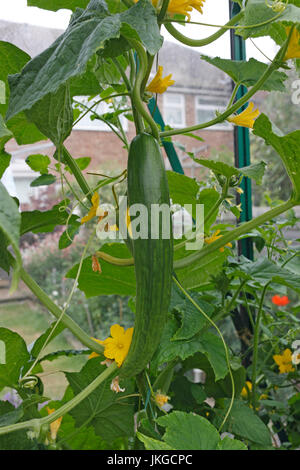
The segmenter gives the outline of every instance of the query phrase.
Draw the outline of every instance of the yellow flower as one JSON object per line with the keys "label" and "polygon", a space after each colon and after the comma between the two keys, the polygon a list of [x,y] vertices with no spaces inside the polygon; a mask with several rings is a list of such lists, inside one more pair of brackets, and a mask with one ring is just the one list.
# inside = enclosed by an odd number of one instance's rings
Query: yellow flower
{"label": "yellow flower", "polygon": [[242,194],[244,193],[243,189],[239,187],[237,187],[236,190],[237,193],[241,195]]}
{"label": "yellow flower", "polygon": [[296,369],[292,366],[292,354],[290,349],[285,349],[283,353],[280,355],[273,355],[273,358],[276,363],[279,367],[279,373],[285,373],[292,372]]}
{"label": "yellow flower", "polygon": [[[300,43],[300,34],[299,32],[295,27],[291,36],[287,50],[285,55],[284,58],[285,61],[289,59],[300,58],[300,46],[299,41]],[[286,31],[288,35],[289,34],[291,27],[286,27]]]}
{"label": "yellow flower", "polygon": [[[218,228],[210,237],[205,237],[204,242],[208,244],[210,244],[217,240],[218,239],[222,237],[222,235],[219,235],[220,231]],[[232,248],[232,244],[230,243],[228,243],[224,246],[231,248]],[[221,252],[224,252],[224,247],[222,247],[218,250]]]}
{"label": "yellow flower", "polygon": [[254,102],[250,102],[249,105],[244,111],[237,115],[227,118],[227,121],[231,122],[239,126],[251,128],[253,128],[254,122],[260,113],[259,109],[253,110],[254,106]]}
{"label": "yellow flower", "polygon": [[[54,441],[56,440],[56,437],[61,424],[62,418],[63,418],[62,416],[55,420],[54,422],[50,423],[50,430],[51,440]],[[49,407],[46,408],[49,416],[51,414],[56,410],[54,409],[50,409]]]}
{"label": "yellow flower", "polygon": [[[99,354],[95,352],[92,352],[88,357],[88,359],[91,359],[95,357],[99,357]],[[104,344],[104,341],[98,340],[100,339],[92,338],[92,339],[102,345]]]}
{"label": "yellow flower", "polygon": [[246,384],[243,388],[241,392],[241,396],[246,399],[248,398],[248,393],[252,391],[252,382],[248,381],[246,381],[245,384]]}
{"label": "yellow flower", "polygon": [[94,217],[96,216],[97,208],[98,210],[100,199],[99,194],[96,192],[95,192],[92,197],[91,201],[92,203],[92,207],[91,207],[89,212],[86,216],[82,218],[81,223],[82,224],[86,223]]}
{"label": "yellow flower", "polygon": [[103,341],[98,340],[99,343],[104,345],[104,356],[109,359],[114,359],[119,367],[121,366],[125,359],[128,353],[130,346],[132,338],[133,331],[133,327],[129,328],[125,331],[124,328],[117,324],[111,326],[110,331],[111,337],[109,337]]}
{"label": "yellow flower", "polygon": [[163,78],[162,75],[163,71],[163,67],[159,65],[156,75],[147,87],[146,90],[153,93],[164,93],[169,86],[175,84],[175,80],[171,80],[172,73],[167,76]]}
{"label": "yellow flower", "polygon": [[[193,8],[197,10],[202,14],[203,12],[202,7],[203,9],[203,4],[206,0],[170,0],[169,3],[167,11],[172,15],[179,14],[181,14],[188,17],[188,21],[190,21],[191,17],[189,12],[192,12]],[[157,7],[158,1],[159,0],[152,0],[152,2],[153,6]]]}
{"label": "yellow flower", "polygon": [[155,400],[158,406],[161,408],[167,403],[170,398],[170,397],[166,395],[161,393],[160,390],[156,392],[155,396]]}

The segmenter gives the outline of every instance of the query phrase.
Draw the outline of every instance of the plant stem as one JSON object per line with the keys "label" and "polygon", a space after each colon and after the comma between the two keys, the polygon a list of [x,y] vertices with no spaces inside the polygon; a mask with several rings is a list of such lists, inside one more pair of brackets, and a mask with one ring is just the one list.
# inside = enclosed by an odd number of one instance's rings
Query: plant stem
{"label": "plant stem", "polygon": [[78,165],[76,161],[71,155],[66,148],[66,147],[63,146],[63,155],[64,161],[69,167],[73,174],[76,179],[77,182],[85,195],[86,195],[90,202],[91,202],[91,190]]}
{"label": "plant stem", "polygon": [[147,121],[151,128],[153,136],[159,141],[159,135],[158,128],[154,120],[146,110],[143,103],[141,96],[141,89],[143,80],[147,72],[148,62],[147,55],[143,47],[139,41],[132,39],[127,41],[129,41],[133,48],[134,47],[137,52],[139,59],[139,65],[134,86],[132,93],[133,104],[136,108],[137,112]]}
{"label": "plant stem", "polygon": [[8,433],[19,430],[26,429],[40,430],[43,425],[47,425],[53,422],[62,416],[69,412],[75,407],[89,395],[105,380],[116,371],[118,367],[116,363],[113,363],[101,374],[84,389],[71,400],[49,415],[43,418],[39,419],[34,419],[27,421],[22,422],[11,425],[0,427],[0,435]]}
{"label": "plant stem", "polygon": [[[21,267],[21,278],[27,286],[47,309],[49,311],[58,319],[61,317],[62,311],[51,299],[39,286],[25,270]],[[103,346],[96,342],[83,330],[80,327],[71,317],[66,314],[64,314],[61,320],[65,327],[69,329],[81,342],[85,346],[95,352],[102,354],[103,352]]]}
{"label": "plant stem", "polygon": [[264,287],[262,293],[260,301],[259,308],[256,318],[254,331],[253,346],[252,369],[252,394],[251,392],[252,398],[252,402],[253,410],[256,411],[256,381],[257,373],[258,351],[258,347],[260,327],[260,323],[262,311],[263,304],[266,292],[272,281],[269,281]]}
{"label": "plant stem", "polygon": [[209,255],[215,251],[236,239],[240,236],[252,230],[258,226],[274,218],[298,204],[298,203],[292,200],[292,199],[284,203],[271,209],[263,214],[249,221],[244,223],[236,228],[225,233],[222,237],[198,251],[193,254],[181,259],[176,261],[176,266],[178,269],[186,267],[193,263],[202,259]]}
{"label": "plant stem", "polygon": [[198,39],[192,39],[184,35],[177,30],[170,22],[164,23],[165,27],[170,34],[176,39],[182,43],[188,46],[193,47],[201,47],[209,44],[213,42],[227,32],[228,28],[234,25],[244,16],[244,12],[241,11],[221,28],[216,32],[210,36],[206,38],[197,40]]}

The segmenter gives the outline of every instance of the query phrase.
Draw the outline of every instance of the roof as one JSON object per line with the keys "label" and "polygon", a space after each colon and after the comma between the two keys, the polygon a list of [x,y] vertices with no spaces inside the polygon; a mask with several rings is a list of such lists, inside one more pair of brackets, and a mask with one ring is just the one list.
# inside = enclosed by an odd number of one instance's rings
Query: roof
{"label": "roof", "polygon": [[[177,92],[179,87],[187,92],[200,92],[207,93],[208,91],[213,92],[214,95],[219,94],[228,96],[231,91],[231,81],[228,76],[218,69],[200,59],[200,53],[185,46],[171,42],[165,41],[162,48],[159,53],[159,64],[163,66],[165,75],[172,73],[172,77],[175,81],[175,85],[169,89]],[[33,57],[39,54],[53,43],[65,30],[60,29],[56,29],[37,26],[24,23],[17,23],[0,20],[0,40],[10,42],[23,50]]]}

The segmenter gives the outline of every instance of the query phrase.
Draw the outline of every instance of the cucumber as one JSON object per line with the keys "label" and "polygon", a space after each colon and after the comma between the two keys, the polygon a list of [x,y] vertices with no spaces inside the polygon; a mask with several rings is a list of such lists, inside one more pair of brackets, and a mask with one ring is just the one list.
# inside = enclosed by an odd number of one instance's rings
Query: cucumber
{"label": "cucumber", "polygon": [[137,375],[147,366],[159,344],[167,316],[170,301],[173,264],[173,245],[172,228],[170,224],[170,237],[163,240],[161,223],[158,232],[158,238],[151,238],[151,205],[156,204],[166,204],[170,207],[169,189],[163,160],[158,142],[150,134],[142,133],[135,137],[131,143],[128,158],[128,197],[129,207],[137,203],[143,203],[148,209],[148,239],[133,239],[133,252],[136,280],[136,309],[134,329],[131,345],[127,356],[120,370],[120,377],[129,377]]}

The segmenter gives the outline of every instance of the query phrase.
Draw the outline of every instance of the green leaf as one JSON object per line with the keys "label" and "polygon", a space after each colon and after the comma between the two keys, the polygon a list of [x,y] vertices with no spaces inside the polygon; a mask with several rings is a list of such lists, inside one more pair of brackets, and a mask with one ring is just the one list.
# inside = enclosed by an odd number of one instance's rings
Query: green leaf
{"label": "green leaf", "polygon": [[[133,405],[130,404],[130,399],[118,400],[133,392],[133,388],[130,381],[125,381],[120,385],[125,388],[125,392],[121,392],[117,394],[110,390],[110,386],[112,378],[109,378],[85,399],[78,404],[70,413],[75,420],[77,428],[86,423],[93,426],[95,434],[108,441],[110,441],[122,436],[132,436],[134,432],[134,427],[133,416],[134,412]],[[75,395],[80,392],[107,368],[100,364],[99,358],[95,358],[89,360],[80,372],[72,373],[67,372],[66,377]]]}
{"label": "green leaf", "polygon": [[70,225],[76,224],[78,216],[73,215],[69,218],[69,214],[66,210],[62,210],[62,208],[67,206],[70,200],[63,200],[58,204],[54,206],[51,210],[42,212],[37,210],[31,211],[23,211],[21,214],[21,226],[20,231],[21,235],[31,231],[35,233],[48,232],[52,232],[56,225],[65,225],[68,220]]}
{"label": "green leaf", "polygon": [[173,204],[178,204],[182,206],[185,204],[197,204],[197,197],[199,190],[199,186],[195,180],[184,175],[182,175],[172,171],[166,171],[167,174],[170,196]]}
{"label": "green leaf", "polygon": [[[197,308],[191,303],[189,299],[178,297],[178,301],[172,303],[172,310],[174,313],[174,309],[181,317],[181,326],[174,335],[174,339],[178,340],[185,339],[190,339],[196,334],[205,326],[207,322],[203,315],[202,316]],[[198,294],[192,293],[190,294],[203,311],[210,317],[215,309],[211,305],[201,299]],[[176,287],[177,291],[179,289]]]}
{"label": "green leaf", "polygon": [[13,198],[9,194],[3,184],[0,181],[0,228],[12,247],[14,251],[16,264],[14,268],[14,273],[11,285],[11,292],[17,288],[19,277],[19,270],[22,264],[21,253],[20,255],[19,244],[20,232],[21,216],[17,205]]}
{"label": "green leaf", "polygon": [[111,16],[103,0],[92,0],[85,11],[76,10],[67,29],[50,47],[30,61],[23,69],[21,73],[9,77],[9,81],[11,92],[7,116],[10,118],[22,111],[30,109],[36,103],[50,93],[56,93],[60,87],[73,77],[81,75],[85,72],[88,62],[97,50],[105,48],[106,41],[113,38],[119,38],[121,33],[124,37],[140,39],[147,50],[151,54],[155,54],[161,46],[162,42],[157,23],[156,11],[148,0],[141,0],[129,9]]}
{"label": "green leaf", "polygon": [[192,413],[186,413],[179,411],[174,411],[169,414],[161,417],[157,419],[157,423],[161,426],[166,427],[166,431],[163,437],[164,441],[173,449],[180,450],[215,450],[220,440],[219,434],[215,427],[207,420],[199,415],[195,415]]}
{"label": "green leaf", "polygon": [[[237,436],[259,444],[267,446],[271,444],[271,437],[269,429],[259,417],[255,414],[253,410],[246,405],[240,400],[235,400],[232,407],[226,426],[227,430]],[[224,408],[227,410],[231,399],[224,399]],[[222,417],[218,418],[222,420]]]}
{"label": "green leaf", "polygon": [[0,232],[0,248],[1,246],[0,255],[0,267],[9,274],[9,272],[11,264],[11,260],[9,252],[7,250],[7,246],[9,245],[9,241],[8,240],[2,231],[1,229]]}
{"label": "green leaf", "polygon": [[266,258],[261,258],[254,262],[243,262],[237,266],[240,273],[245,273],[251,279],[255,281],[256,285],[259,285],[260,287],[264,286],[269,282],[276,284],[281,284],[289,287],[299,292],[300,288],[300,279],[298,275],[293,273],[289,270],[287,268],[283,268],[270,260]]}
{"label": "green leaf", "polygon": [[263,178],[266,165],[263,161],[244,167],[238,169],[234,167],[223,162],[211,160],[203,159],[197,159],[193,159],[198,163],[212,170],[215,174],[222,175],[229,179],[234,176],[238,177],[241,175],[254,179],[257,184],[261,184],[262,178]]}
{"label": "green leaf", "polygon": [[[1,451],[6,450],[37,450],[38,448],[35,441],[33,441],[27,438],[27,430],[22,430],[20,431],[14,432],[6,434],[0,436],[0,447]],[[3,417],[11,414],[12,418],[14,415],[16,418],[16,412],[19,413],[11,403],[7,401],[0,401],[0,413],[1,417]]]}
{"label": "green leaf", "polygon": [[[136,290],[134,268],[133,266],[121,267],[110,264],[103,260],[100,260],[102,270],[101,274],[92,270],[92,261],[91,257],[87,257],[83,262],[78,281],[78,288],[84,292],[87,298],[100,295],[110,295],[114,294],[121,295],[135,295]],[[118,258],[129,258],[130,254],[125,244],[118,243],[106,244],[100,248],[102,251]],[[67,278],[75,279],[76,277],[79,265],[77,264],[71,268],[66,275]]]}
{"label": "green leaf", "polygon": [[63,85],[54,93],[49,93],[36,103],[28,110],[25,113],[29,121],[33,122],[43,134],[47,136],[58,148],[70,134],[72,130],[73,118],[73,110],[72,106],[69,86]]}
{"label": "green leaf", "polygon": [[27,5],[36,7],[52,11],[56,11],[60,9],[69,9],[73,11],[78,7],[79,8],[86,8],[90,0],[27,0]]}
{"label": "green leaf", "polygon": [[[241,28],[236,30],[236,33],[240,35],[245,39],[249,37],[257,37],[269,35],[275,39],[278,37],[278,28],[281,24],[288,25],[300,23],[300,5],[295,2],[289,2],[286,6],[285,10],[280,14],[279,12],[275,12],[267,6],[265,0],[248,0],[243,17],[239,24],[243,26],[247,26],[247,28]],[[273,19],[272,23],[261,24]],[[260,26],[249,27],[252,25],[260,25]]]}
{"label": "green leaf", "polygon": [[206,356],[214,371],[216,380],[225,377],[228,372],[223,344],[220,338],[208,331],[203,334],[199,333],[187,341],[187,340],[175,340],[175,334],[179,327],[178,321],[174,318],[170,318],[165,327],[160,344],[153,359],[154,364],[158,366],[166,362],[169,362],[177,358],[184,360],[198,352],[202,353]]}
{"label": "green leaf", "polygon": [[78,223],[70,225],[68,227],[62,234],[59,240],[59,249],[63,249],[66,248],[71,245],[75,237],[75,235],[79,233],[80,227],[81,225],[78,221]]}
{"label": "green leaf", "polygon": [[262,114],[256,119],[254,126],[253,133],[258,136],[264,139],[266,144],[273,147],[279,155],[285,167],[293,187],[293,194],[292,196],[295,202],[300,202],[300,155],[299,151],[300,145],[300,129],[289,134],[285,135],[271,123],[266,115]]}
{"label": "green leaf", "polygon": [[[6,94],[4,103],[0,104],[0,114],[5,115],[7,109],[10,93],[8,83],[8,75],[18,73],[30,59],[29,55],[14,45],[4,41],[0,41],[0,55],[1,59],[0,66],[0,79],[5,86],[5,92]],[[45,139],[45,138],[32,123],[28,122],[24,113],[20,113],[8,122],[7,125],[8,129],[13,133],[16,140],[19,145],[28,144],[36,142]]]}
{"label": "green leaf", "polygon": [[[218,57],[213,58],[203,55],[200,57],[207,62],[219,68],[229,75],[235,83],[239,83],[244,85],[247,87],[253,87],[269,66],[252,58],[248,61],[239,61],[226,59],[222,59]],[[271,91],[273,90],[278,91],[285,91],[285,86],[283,82],[287,79],[287,75],[284,72],[274,71],[270,77],[263,83],[260,89]]]}
{"label": "green leaf", "polygon": [[240,172],[243,176],[248,177],[252,179],[256,182],[257,185],[261,185],[266,166],[265,162],[261,161],[261,162],[249,165],[250,166],[243,167],[239,169]]}
{"label": "green leaf", "polygon": [[[201,290],[205,286],[211,283],[211,276],[217,274],[221,270],[225,260],[226,260],[229,250],[225,249],[224,252],[216,251],[210,254],[210,255],[199,261],[197,261],[185,268],[176,269],[176,273],[182,285],[187,289]],[[179,259],[189,255],[190,251],[184,249],[184,247],[176,252],[174,259]]]}
{"label": "green leaf", "polygon": [[217,450],[248,450],[246,446],[243,442],[240,441],[235,439],[231,439],[230,437],[226,436],[219,443],[217,447]]}
{"label": "green leaf", "polygon": [[29,355],[27,349],[25,341],[16,333],[6,328],[0,328],[0,341],[4,342],[5,346],[5,353],[0,364],[0,390],[7,386],[14,388],[18,383],[19,378],[22,367],[27,363],[29,359]]}
{"label": "green leaf", "polygon": [[172,450],[174,449],[164,442],[150,437],[143,434],[137,431],[136,435],[140,441],[144,444],[146,450]]}
{"label": "green leaf", "polygon": [[25,161],[28,165],[33,171],[39,172],[42,174],[47,174],[48,172],[48,167],[51,162],[50,158],[46,155],[38,154],[34,154],[36,155],[31,155],[27,157]]}
{"label": "green leaf", "polygon": [[37,178],[30,183],[30,185],[31,187],[46,186],[50,185],[56,182],[56,178],[54,175],[50,174],[43,174]]}
{"label": "green leaf", "polygon": [[[91,157],[80,157],[73,159],[76,161],[77,165],[78,166],[80,170],[85,170],[89,165],[91,161]],[[70,168],[66,165],[65,168],[65,170],[70,172],[72,175],[72,172]]]}
{"label": "green leaf", "polygon": [[11,159],[11,155],[3,150],[1,151],[0,152],[0,180],[8,167],[10,163]]}
{"label": "green leaf", "polygon": [[1,114],[0,115],[0,150],[2,150],[3,149],[6,142],[11,139],[13,135],[12,133],[7,127],[5,123]]}

